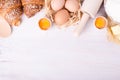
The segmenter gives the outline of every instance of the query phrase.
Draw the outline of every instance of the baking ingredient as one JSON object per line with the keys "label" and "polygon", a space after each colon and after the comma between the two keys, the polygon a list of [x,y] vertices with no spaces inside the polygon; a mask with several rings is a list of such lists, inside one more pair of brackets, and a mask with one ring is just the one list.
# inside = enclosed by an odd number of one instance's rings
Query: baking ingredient
{"label": "baking ingredient", "polygon": [[96,28],[101,29],[107,26],[108,23],[106,18],[102,16],[98,16],[95,20],[95,22],[94,23]]}
{"label": "baking ingredient", "polygon": [[38,23],[40,28],[43,30],[48,30],[49,29],[51,25],[51,21],[47,18],[44,18],[40,19]]}
{"label": "baking ingredient", "polygon": [[22,7],[21,0],[0,0],[0,13],[11,26],[18,26],[21,22],[21,16],[23,12],[22,11]]}
{"label": "baking ingredient", "polygon": [[115,42],[120,43],[120,9],[119,11],[120,5],[120,0],[105,0],[105,5],[104,3],[105,10],[108,16],[109,22],[108,32],[109,34],[109,39]]}
{"label": "baking ingredient", "polygon": [[7,21],[2,17],[0,15],[0,37],[7,37],[11,35],[11,28]]}
{"label": "baking ingredient", "polygon": [[80,9],[79,1],[77,0],[66,0],[65,7],[65,8],[71,12],[75,12],[79,10],[77,9]]}
{"label": "baking ingredient", "polygon": [[42,9],[43,6],[45,1],[43,0],[21,0],[22,2],[24,12],[28,18],[32,17],[33,16]]}
{"label": "baking ingredient", "polygon": [[[76,24],[76,26],[79,20],[81,19],[81,16],[82,15],[80,9],[77,12],[71,12],[69,11],[65,8],[65,4],[64,4],[64,7],[61,9],[57,11],[55,11],[51,8],[51,2],[52,0],[45,0],[46,13],[47,17],[49,17],[51,19],[52,22],[57,23],[57,20],[55,20],[56,18],[55,16],[60,11],[64,9],[64,10],[67,10],[67,14],[68,16],[65,16],[65,19],[66,17],[69,17],[69,19],[67,18],[67,20],[65,21],[66,23],[64,24],[63,22],[61,25],[57,25],[58,27],[60,27],[60,28],[65,28],[73,25]],[[57,19],[61,19],[60,21],[64,21],[64,16],[62,20],[58,15]],[[81,0],[77,0],[80,6],[82,2],[81,2]],[[55,5],[58,5],[60,1],[59,0],[55,0],[58,1],[58,4]],[[63,15],[66,15],[66,14],[63,14]],[[67,0],[65,0],[66,2]],[[75,0],[73,0],[74,2]],[[59,21],[58,22],[59,23]],[[58,17],[59,17],[59,18]],[[67,21],[67,22],[66,21]],[[63,25],[62,25],[63,24]]]}
{"label": "baking ingredient", "polygon": [[120,35],[120,25],[114,25],[116,26],[112,26],[111,29],[113,34],[116,35]]}
{"label": "baking ingredient", "polygon": [[116,39],[120,40],[120,25],[115,25],[111,27],[112,34],[113,34]]}
{"label": "baking ingredient", "polygon": [[69,20],[70,16],[69,12],[67,10],[63,9],[59,11],[55,14],[55,15],[54,19],[56,24],[59,25],[63,25],[64,24]]}
{"label": "baking ingredient", "polygon": [[51,8],[55,11],[57,11],[63,8],[65,3],[65,0],[52,0],[51,3]]}

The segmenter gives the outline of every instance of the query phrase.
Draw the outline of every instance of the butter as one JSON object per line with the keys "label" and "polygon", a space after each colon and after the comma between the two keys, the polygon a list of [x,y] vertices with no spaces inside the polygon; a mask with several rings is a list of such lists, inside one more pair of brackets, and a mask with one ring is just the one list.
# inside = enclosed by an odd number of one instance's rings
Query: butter
{"label": "butter", "polygon": [[112,26],[111,29],[112,33],[116,39],[120,40],[120,25],[114,25],[116,26]]}
{"label": "butter", "polygon": [[120,35],[120,25],[116,25],[112,27],[111,26],[112,33],[115,35]]}

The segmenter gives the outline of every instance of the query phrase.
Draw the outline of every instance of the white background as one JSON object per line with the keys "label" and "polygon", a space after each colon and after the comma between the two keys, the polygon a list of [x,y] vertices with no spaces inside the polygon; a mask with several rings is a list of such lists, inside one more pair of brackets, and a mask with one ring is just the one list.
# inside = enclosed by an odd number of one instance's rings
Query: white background
{"label": "white background", "polygon": [[[22,23],[19,27],[15,28],[14,29],[12,35],[8,38],[1,38],[0,41],[0,80],[120,80],[120,45],[114,44],[116,43],[110,42],[107,38],[107,32],[106,28],[101,30],[98,29],[94,27],[93,22],[94,19],[90,19],[80,37],[75,37],[73,34],[74,25],[64,30],[59,29],[54,26],[49,30],[47,31],[42,31],[38,26],[38,20],[46,15],[44,15],[44,10],[41,11],[41,12],[37,14],[33,17],[29,19],[23,15],[22,19],[23,17]],[[103,9],[102,9],[97,16],[104,14]]]}

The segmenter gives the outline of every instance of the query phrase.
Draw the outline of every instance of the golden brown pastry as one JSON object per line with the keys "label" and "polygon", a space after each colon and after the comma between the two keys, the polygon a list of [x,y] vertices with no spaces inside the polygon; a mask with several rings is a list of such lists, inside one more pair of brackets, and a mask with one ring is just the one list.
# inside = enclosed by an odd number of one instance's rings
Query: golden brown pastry
{"label": "golden brown pastry", "polygon": [[44,0],[21,0],[22,2],[24,12],[27,17],[31,17],[35,15],[35,14],[41,10],[44,4]]}
{"label": "golden brown pastry", "polygon": [[22,5],[21,0],[0,0],[0,15],[2,15],[8,23],[12,26],[18,26],[20,24],[21,20],[21,16],[23,12],[22,9]]}

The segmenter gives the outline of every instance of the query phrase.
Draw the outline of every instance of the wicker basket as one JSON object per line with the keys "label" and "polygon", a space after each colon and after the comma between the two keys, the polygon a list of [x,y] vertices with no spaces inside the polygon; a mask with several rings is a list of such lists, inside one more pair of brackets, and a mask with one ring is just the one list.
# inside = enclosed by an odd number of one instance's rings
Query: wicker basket
{"label": "wicker basket", "polygon": [[[68,21],[64,24],[59,26],[60,25],[55,25],[58,26],[61,28],[64,28],[72,25],[77,23],[81,18],[81,14],[80,9],[76,12],[72,13],[70,13],[70,17]],[[54,17],[53,17],[56,12],[53,10],[52,11],[51,5],[51,1],[53,0],[45,0],[46,16],[54,23]],[[77,0],[79,1],[79,5],[81,6],[81,0]]]}

